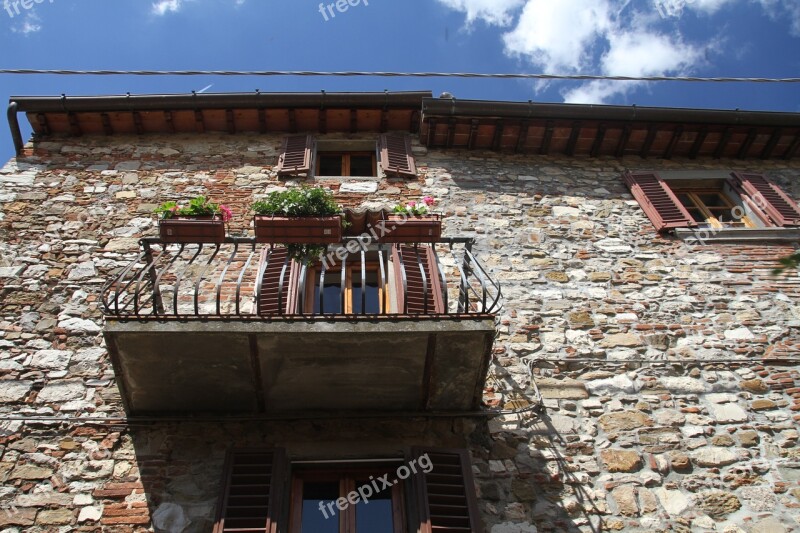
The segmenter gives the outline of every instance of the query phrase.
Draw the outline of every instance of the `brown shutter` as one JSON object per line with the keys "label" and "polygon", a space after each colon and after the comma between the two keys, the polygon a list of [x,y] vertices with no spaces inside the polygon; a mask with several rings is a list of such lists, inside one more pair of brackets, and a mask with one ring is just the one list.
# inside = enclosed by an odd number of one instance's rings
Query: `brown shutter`
{"label": "brown shutter", "polygon": [[[442,292],[442,286],[440,272],[436,263],[435,252],[431,246],[425,245],[398,244],[392,247],[392,260],[395,266],[395,283],[397,290],[398,313],[407,314],[438,314],[445,313]],[[406,284],[403,284],[402,272],[405,272]]]}
{"label": "brown shutter", "polygon": [[391,135],[385,134],[380,136],[380,151],[381,167],[385,174],[390,175],[410,177],[416,177],[416,171],[415,160],[412,154],[411,142],[409,136]]}
{"label": "brown shutter", "polygon": [[277,171],[279,175],[299,175],[304,174],[308,175],[311,171],[312,165],[314,142],[314,137],[310,135],[302,136],[289,136],[284,139],[283,149],[278,161]]}
{"label": "brown shutter", "polygon": [[256,296],[258,307],[257,311],[259,315],[294,314],[297,308],[298,294],[298,285],[300,268],[296,261],[289,259],[287,249],[283,247],[265,248],[262,252],[258,271],[262,281],[257,288]]}
{"label": "brown shutter", "polygon": [[666,229],[696,226],[696,222],[674,194],[666,183],[656,172],[628,172],[623,177],[624,181],[629,188],[631,192],[655,227],[656,231],[660,232]]}
{"label": "brown shutter", "polygon": [[285,453],[282,449],[260,451],[235,451],[229,452],[226,462],[224,489],[218,510],[214,533],[238,532],[261,533],[277,533],[281,522],[287,473]]}
{"label": "brown shutter", "polygon": [[800,226],[800,208],[797,203],[782,191],[777,185],[764,175],[753,173],[743,173],[733,172],[732,175],[741,192],[745,193],[763,211],[768,215],[777,226]]}
{"label": "brown shutter", "polygon": [[429,473],[419,472],[414,478],[418,508],[416,515],[419,525],[417,531],[421,533],[483,533],[484,529],[480,521],[469,453],[462,449],[443,449],[413,448],[411,459],[427,456],[433,466]]}

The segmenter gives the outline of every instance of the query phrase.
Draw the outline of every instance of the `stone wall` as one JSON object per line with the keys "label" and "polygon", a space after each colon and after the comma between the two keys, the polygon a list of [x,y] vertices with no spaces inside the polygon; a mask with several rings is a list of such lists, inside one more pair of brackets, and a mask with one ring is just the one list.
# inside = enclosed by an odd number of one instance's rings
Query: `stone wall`
{"label": "stone wall", "polygon": [[[501,283],[506,297],[486,393],[486,403],[506,414],[457,420],[309,421],[265,424],[125,423],[115,420],[124,414],[101,336],[100,289],[111,273],[131,259],[141,235],[156,235],[152,210],[162,199],[207,194],[232,205],[238,217],[231,230],[241,235],[248,227],[243,212],[254,196],[285,185],[273,172],[281,139],[277,136],[202,136],[87,138],[45,142],[0,170],[0,280],[3,315],[0,329],[0,531],[209,531],[227,447],[283,444],[310,456],[320,442],[344,455],[364,447],[394,449],[405,443],[470,445],[483,519],[491,533],[528,533],[534,531],[791,531],[800,529],[800,454],[797,447],[800,404],[800,374],[790,360],[799,358],[800,284],[797,275],[771,276],[776,259],[793,251],[791,245],[690,245],[657,235],[619,178],[625,169],[735,169],[767,172],[792,196],[800,199],[800,166],[786,162],[577,159],[426,150],[416,144],[420,180],[326,181],[344,205],[376,205],[430,194],[438,199],[448,235],[475,235],[478,255]],[[545,405],[537,410],[533,375]]]}

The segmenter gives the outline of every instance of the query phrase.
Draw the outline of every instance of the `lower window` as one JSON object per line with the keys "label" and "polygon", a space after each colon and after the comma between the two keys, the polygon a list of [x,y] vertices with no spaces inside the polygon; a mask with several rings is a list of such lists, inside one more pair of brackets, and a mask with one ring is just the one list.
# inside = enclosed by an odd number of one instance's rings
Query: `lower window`
{"label": "lower window", "polygon": [[377,469],[352,468],[348,469],[318,469],[300,470],[293,473],[292,485],[290,533],[401,533],[404,529],[404,506],[401,482],[396,482],[390,487],[385,488],[377,481],[388,471],[394,471],[395,466]]}

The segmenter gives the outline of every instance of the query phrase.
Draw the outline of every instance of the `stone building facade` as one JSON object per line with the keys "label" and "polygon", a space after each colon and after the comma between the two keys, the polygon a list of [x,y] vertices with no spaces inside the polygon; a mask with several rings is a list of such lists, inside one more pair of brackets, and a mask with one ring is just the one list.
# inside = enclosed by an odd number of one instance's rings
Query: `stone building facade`
{"label": "stone building facade", "polygon": [[[286,131],[219,133],[156,132],[139,135],[39,135],[0,170],[0,302],[0,531],[136,531],[211,532],[224,486],[226,454],[231,449],[285,449],[290,458],[355,458],[421,446],[468,449],[481,523],[472,530],[499,533],[566,531],[706,531],[767,533],[800,530],[800,371],[800,280],[795,272],[773,275],[777,259],[792,254],[798,241],[792,232],[760,235],[758,239],[690,241],[657,231],[622,179],[627,171],[749,173],[767,174],[790,198],[800,198],[800,168],[789,145],[768,158],[702,155],[696,157],[584,154],[547,153],[458,147],[458,134],[450,149],[409,127],[418,174],[416,178],[335,179],[282,177],[275,170]],[[104,338],[103,286],[139,253],[139,238],[158,234],[152,212],[161,200],[205,194],[232,205],[236,216],[228,231],[243,236],[249,229],[246,206],[269,191],[311,182],[330,188],[345,206],[373,208],[433,195],[444,218],[444,235],[475,237],[474,253],[502,286],[503,297],[481,409],[456,415],[371,413],[338,415],[319,412],[300,417],[127,416]],[[360,131],[325,133],[331,139],[374,139],[374,131]],[[800,129],[798,115],[782,115],[789,128]],[[421,129],[436,128],[422,112]],[[592,119],[588,107],[570,111]],[[621,129],[638,121],[619,118]]]}

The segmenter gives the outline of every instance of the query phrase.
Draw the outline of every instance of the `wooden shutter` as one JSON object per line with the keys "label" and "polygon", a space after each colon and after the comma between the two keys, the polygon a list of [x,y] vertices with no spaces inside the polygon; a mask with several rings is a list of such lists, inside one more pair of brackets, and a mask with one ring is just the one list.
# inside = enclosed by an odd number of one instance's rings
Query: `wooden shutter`
{"label": "wooden shutter", "polygon": [[226,462],[224,489],[218,510],[214,533],[238,532],[243,533],[277,533],[280,529],[287,475],[285,452],[281,449],[261,451],[237,451],[229,452]]}
{"label": "wooden shutter", "polygon": [[314,137],[310,135],[305,135],[301,136],[293,136],[285,137],[282,151],[278,161],[277,171],[279,175],[294,175],[309,174],[313,165]]}
{"label": "wooden shutter", "polygon": [[391,135],[385,134],[380,136],[380,151],[381,167],[385,174],[394,176],[415,177],[417,175],[414,157],[412,153],[410,138],[406,135]]}
{"label": "wooden shutter", "polygon": [[733,172],[734,183],[739,191],[747,195],[757,207],[761,208],[777,226],[800,226],[800,208],[797,203],[782,191],[777,185],[764,175],[753,173],[743,173]]}
{"label": "wooden shutter", "polygon": [[623,178],[629,189],[655,227],[656,231],[660,231],[673,228],[696,226],[696,222],[674,194],[666,183],[656,172],[627,172]]}
{"label": "wooden shutter", "polygon": [[465,450],[414,448],[412,459],[427,456],[434,468],[428,473],[421,472],[413,477],[415,487],[417,506],[418,533],[483,533],[484,529],[480,521],[469,453]]}
{"label": "wooden shutter", "polygon": [[[436,314],[445,312],[442,293],[441,275],[436,262],[435,251],[431,246],[423,244],[416,245],[408,244],[397,244],[392,247],[392,260],[394,264],[395,284],[397,291],[398,312],[405,314]],[[403,282],[403,272],[405,272],[405,286]],[[423,283],[423,272],[425,281]]]}
{"label": "wooden shutter", "polygon": [[262,252],[258,271],[261,278],[261,283],[257,290],[256,296],[259,315],[284,314],[294,314],[297,308],[298,294],[298,283],[301,268],[296,261],[289,259],[287,249],[283,247],[265,248]]}

